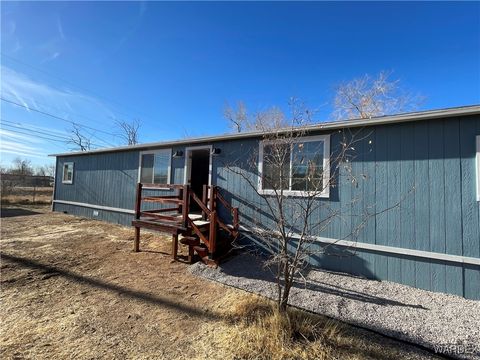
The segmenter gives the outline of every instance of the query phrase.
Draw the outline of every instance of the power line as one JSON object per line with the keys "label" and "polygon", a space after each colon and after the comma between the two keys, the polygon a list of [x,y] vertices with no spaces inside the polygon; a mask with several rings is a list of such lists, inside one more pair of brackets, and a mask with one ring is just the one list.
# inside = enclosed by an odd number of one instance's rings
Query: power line
{"label": "power line", "polygon": [[[98,122],[98,119],[94,119],[92,118],[81,114],[69,112],[68,116],[69,115],[73,117],[81,117],[87,120]],[[39,101],[35,99],[35,101],[34,99],[35,105],[42,105],[42,107],[49,107],[51,110],[52,108],[51,107],[43,102],[39,102]],[[87,125],[82,125],[82,123],[74,122],[78,125],[82,126],[86,126]],[[112,136],[117,137],[119,136],[116,134],[111,134]],[[115,119],[111,117],[108,117],[106,117],[111,119],[109,120]],[[113,146],[115,145],[110,145]]]}
{"label": "power line", "polygon": [[11,125],[7,123],[3,123],[5,120],[1,119],[2,122],[3,127],[5,127],[17,129],[21,130],[26,131],[32,132],[36,134],[41,134],[46,135],[53,138],[63,139],[65,141],[70,140],[68,139],[70,138],[57,135],[51,134],[37,130],[25,128],[20,126]]}
{"label": "power line", "polygon": [[[41,138],[48,141],[49,142],[53,145],[58,148],[63,148],[65,147],[61,146],[55,142],[62,142],[64,145],[65,143],[64,141],[51,139],[37,135],[36,137]],[[19,131],[11,130],[7,130],[10,132],[22,134],[26,135],[30,135],[32,134],[24,133]],[[1,151],[1,147],[0,145],[0,149]]]}
{"label": "power line", "polygon": [[[25,128],[37,131],[42,132],[49,131],[49,129],[48,129],[30,124],[23,123],[15,121],[8,120],[4,118],[0,118],[1,122],[8,123],[4,125],[6,125],[10,124],[15,126],[18,127]],[[61,132],[57,131],[56,134],[51,132],[47,132],[48,135],[65,138],[68,137],[68,133],[64,132]]]}
{"label": "power line", "polygon": [[29,108],[28,106],[0,97],[0,100],[10,103],[23,108],[29,111],[33,111],[53,118],[73,124],[78,126],[107,134],[107,135],[116,136],[115,134],[107,132],[103,130],[98,129],[70,120],[60,117],[56,115],[52,114],[33,108]]}
{"label": "power line", "polygon": [[[126,105],[120,102],[95,92],[82,87],[70,81],[56,75],[50,73],[40,68],[13,57],[3,52],[0,52],[2,56],[3,56],[13,61],[23,65],[31,68],[35,70],[51,77],[66,83],[84,92],[92,94],[97,97],[101,98],[119,106],[127,107]],[[129,114],[117,110],[116,112],[125,115],[130,116],[134,113],[141,113],[137,110],[132,108],[133,107],[128,106],[133,113]]]}
{"label": "power line", "polygon": [[[36,137],[47,140],[51,141],[60,142],[65,144],[67,142],[64,140],[54,139],[43,136],[36,134],[35,135]],[[27,135],[31,136],[32,134],[27,132],[23,132],[18,130],[12,130],[10,129],[7,131],[20,134]]]}
{"label": "power line", "polygon": [[[19,133],[30,136],[35,135],[35,137],[39,137],[45,139],[59,142],[68,143],[72,141],[72,139],[68,137],[52,134],[35,129],[30,129],[23,127],[3,123],[11,121],[1,118],[0,119],[2,122],[4,127],[8,127],[6,130],[10,132]],[[94,143],[90,144],[96,147],[101,147],[101,145]]]}
{"label": "power line", "polygon": [[29,107],[10,100],[6,99],[2,97],[1,100],[15,105],[23,108],[29,111],[34,111],[51,117],[60,120],[73,124],[75,126],[83,127],[85,132],[86,132],[91,136],[102,142],[108,146],[110,146],[114,147],[115,145],[97,136],[93,133],[87,130],[86,129],[86,128],[105,133],[111,135],[115,137],[116,135],[97,129],[78,123],[74,121],[68,120],[57,116],[34,108],[29,108]]}

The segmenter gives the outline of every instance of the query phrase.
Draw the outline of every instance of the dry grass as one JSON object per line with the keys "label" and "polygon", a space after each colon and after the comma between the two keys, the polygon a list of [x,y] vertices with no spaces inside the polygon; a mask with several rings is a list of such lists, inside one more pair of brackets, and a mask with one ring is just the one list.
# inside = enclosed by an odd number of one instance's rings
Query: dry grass
{"label": "dry grass", "polygon": [[399,350],[398,343],[394,345],[388,341],[378,339],[376,335],[324,317],[289,307],[288,314],[281,314],[277,309],[274,302],[258,296],[249,294],[238,297],[237,293],[225,297],[218,306],[225,319],[224,324],[209,334],[210,343],[203,349],[204,353],[199,358],[215,357],[211,349],[222,349],[222,359],[270,359],[275,360],[290,359],[383,359],[404,358],[405,354]]}
{"label": "dry grass", "polygon": [[31,204],[44,205],[51,204],[52,200],[53,188],[51,187],[39,187],[35,188],[31,187],[14,187],[10,192],[3,194],[2,192],[1,200],[2,204],[21,204],[26,205]]}
{"label": "dry grass", "polygon": [[318,316],[292,309],[287,317],[279,316],[269,300],[193,276],[187,269],[189,265],[179,262],[172,262],[170,256],[170,239],[157,234],[142,233],[141,252],[132,254],[133,229],[125,227],[48,211],[48,207],[22,208],[17,206],[4,208],[1,230],[0,329],[0,359],[7,359],[125,359],[288,359],[430,359],[435,358],[413,347]]}

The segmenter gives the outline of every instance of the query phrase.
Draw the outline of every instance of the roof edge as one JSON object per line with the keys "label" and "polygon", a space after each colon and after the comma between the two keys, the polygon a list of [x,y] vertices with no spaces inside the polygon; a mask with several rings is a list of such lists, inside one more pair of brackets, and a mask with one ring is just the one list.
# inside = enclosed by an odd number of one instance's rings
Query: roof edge
{"label": "roof edge", "polygon": [[[361,119],[343,120],[318,123],[297,128],[305,131],[330,130],[344,128],[379,125],[412,121],[418,121],[439,118],[480,114],[480,105],[465,106],[422,111],[376,117],[368,119]],[[211,136],[192,138],[177,140],[156,142],[125,146],[97,149],[89,151],[79,151],[73,152],[51,154],[47,156],[74,156],[103,153],[119,152],[124,151],[143,150],[158,147],[176,146],[201,143],[261,137],[265,134],[261,131],[250,132],[218,135]],[[291,128],[289,128],[282,131],[291,131]]]}

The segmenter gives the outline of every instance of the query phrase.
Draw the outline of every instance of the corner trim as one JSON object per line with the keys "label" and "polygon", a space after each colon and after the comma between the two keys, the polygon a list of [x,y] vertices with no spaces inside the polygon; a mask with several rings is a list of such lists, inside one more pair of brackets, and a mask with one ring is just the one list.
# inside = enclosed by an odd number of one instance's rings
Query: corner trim
{"label": "corner trim", "polygon": [[477,135],[476,138],[476,185],[477,197],[476,195],[477,201],[480,201],[480,135]]}

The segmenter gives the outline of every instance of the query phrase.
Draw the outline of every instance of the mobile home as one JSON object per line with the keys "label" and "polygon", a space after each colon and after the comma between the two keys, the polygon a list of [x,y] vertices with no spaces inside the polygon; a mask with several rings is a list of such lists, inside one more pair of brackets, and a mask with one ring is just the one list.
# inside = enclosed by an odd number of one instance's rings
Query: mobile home
{"label": "mobile home", "polygon": [[[342,221],[334,221],[315,235],[319,246],[335,243],[332,249],[348,251],[352,254],[340,260],[328,252],[311,258],[310,265],[360,275],[374,279],[387,280],[429,290],[454,294],[480,300],[480,106],[468,106],[357,120],[325,122],[303,128],[299,142],[315,144],[324,158],[328,158],[346,131],[356,134],[360,140],[356,144],[357,156],[352,159],[352,172],[365,175],[363,181],[356,182],[339,180],[335,185],[327,188],[316,200],[320,204],[342,212]],[[199,196],[203,185],[215,185],[232,208],[238,208],[240,231],[247,233],[256,221],[270,221],[267,215],[252,203],[258,204],[258,191],[265,191],[261,178],[267,169],[261,167],[265,137],[261,131],[145,144],[81,152],[57,154],[53,210],[131,226],[136,214],[135,206],[138,183],[179,185],[187,184]],[[252,154],[256,154],[258,170],[257,192],[240,176],[229,168],[232,164],[247,171]],[[348,237],[356,221],[355,210],[375,207],[374,215],[354,238]],[[285,196],[302,196],[301,192],[285,183]],[[318,214],[312,214],[313,221],[322,217],[322,206],[318,206]],[[293,155],[285,166],[290,169],[296,165]]]}

